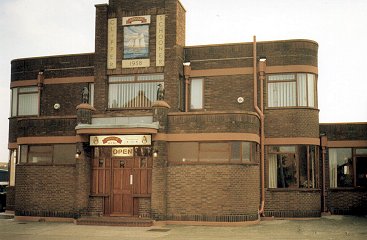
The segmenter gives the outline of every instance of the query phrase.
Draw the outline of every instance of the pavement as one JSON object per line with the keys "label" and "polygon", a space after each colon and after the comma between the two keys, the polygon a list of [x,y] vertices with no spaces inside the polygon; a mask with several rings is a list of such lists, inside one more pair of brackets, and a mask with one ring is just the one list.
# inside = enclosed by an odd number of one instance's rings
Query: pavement
{"label": "pavement", "polygon": [[262,221],[258,224],[238,227],[208,226],[172,225],[155,226],[151,227],[122,227],[90,226],[76,225],[72,223],[32,222],[25,222],[12,219],[0,219],[0,239],[13,240],[28,240],[32,239],[43,240],[71,240],[75,239],[80,240],[122,240],[127,239],[131,240],[142,239],[146,240],[153,239],[173,239],[177,240],[186,239],[214,240],[219,239],[306,239],[320,239],[324,240],[333,239],[360,239],[367,240],[367,216],[362,217],[350,216],[340,216],[334,215],[314,219],[294,220],[270,220]]}

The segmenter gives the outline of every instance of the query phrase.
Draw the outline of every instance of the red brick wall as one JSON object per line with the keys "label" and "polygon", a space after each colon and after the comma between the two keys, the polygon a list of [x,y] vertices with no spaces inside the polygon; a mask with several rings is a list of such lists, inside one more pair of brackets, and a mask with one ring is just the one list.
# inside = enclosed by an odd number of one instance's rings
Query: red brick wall
{"label": "red brick wall", "polygon": [[321,190],[279,190],[273,189],[266,191],[265,210],[265,216],[286,217],[315,217],[320,216],[321,212]]}
{"label": "red brick wall", "polygon": [[168,219],[177,220],[195,220],[226,221],[225,216],[241,216],[236,221],[251,220],[256,220],[259,203],[259,177],[258,179],[259,167],[257,164],[251,165],[235,165],[221,164],[209,165],[205,164],[185,165],[176,165],[170,164],[168,169],[167,190],[167,215]]}

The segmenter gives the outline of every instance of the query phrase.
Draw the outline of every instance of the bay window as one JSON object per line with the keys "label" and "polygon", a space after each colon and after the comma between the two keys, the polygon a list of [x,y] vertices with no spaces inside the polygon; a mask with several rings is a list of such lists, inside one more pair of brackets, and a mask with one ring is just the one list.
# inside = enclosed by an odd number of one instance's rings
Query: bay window
{"label": "bay window", "polygon": [[315,146],[300,145],[296,146],[268,146],[269,188],[318,188],[318,183],[317,171],[318,167],[318,148]]}
{"label": "bay window", "polygon": [[300,73],[293,73],[291,74],[274,74],[268,76],[268,107],[313,107],[311,108],[317,107],[317,103],[316,78],[314,74]]}
{"label": "bay window", "polygon": [[122,109],[141,108],[150,108],[157,99],[158,84],[164,85],[164,74],[152,74],[150,75],[135,75],[113,76],[109,77],[108,106],[111,109],[117,109],[124,108]]}
{"label": "bay window", "polygon": [[53,145],[20,145],[20,158],[19,163],[24,164],[75,164],[75,160],[76,144],[55,144]]}
{"label": "bay window", "polygon": [[250,142],[170,142],[169,145],[169,161],[174,162],[182,162],[180,163],[190,162],[220,163],[224,162],[233,163],[247,163],[252,162],[256,160],[256,143]]}

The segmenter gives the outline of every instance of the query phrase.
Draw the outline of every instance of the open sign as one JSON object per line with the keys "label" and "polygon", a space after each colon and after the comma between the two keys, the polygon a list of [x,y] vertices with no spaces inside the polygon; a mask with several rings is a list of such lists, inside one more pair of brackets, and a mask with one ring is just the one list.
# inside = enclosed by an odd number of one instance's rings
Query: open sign
{"label": "open sign", "polygon": [[125,148],[112,148],[112,156],[115,157],[130,157],[134,156],[134,149],[132,147],[129,147]]}

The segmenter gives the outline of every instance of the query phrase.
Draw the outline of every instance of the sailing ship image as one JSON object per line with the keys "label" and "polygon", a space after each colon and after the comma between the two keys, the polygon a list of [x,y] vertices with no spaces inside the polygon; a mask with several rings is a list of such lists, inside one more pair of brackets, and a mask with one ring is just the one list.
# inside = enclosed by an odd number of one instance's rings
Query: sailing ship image
{"label": "sailing ship image", "polygon": [[130,38],[128,42],[128,47],[131,48],[137,49],[141,48],[145,48],[146,46],[144,36],[144,34],[142,33],[134,36],[129,36]]}
{"label": "sailing ship image", "polygon": [[148,32],[149,29],[147,25],[144,25],[140,26],[129,26],[124,28],[124,59],[139,58],[147,58],[148,56],[148,35],[149,37]]}

